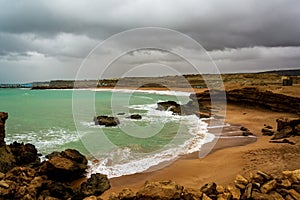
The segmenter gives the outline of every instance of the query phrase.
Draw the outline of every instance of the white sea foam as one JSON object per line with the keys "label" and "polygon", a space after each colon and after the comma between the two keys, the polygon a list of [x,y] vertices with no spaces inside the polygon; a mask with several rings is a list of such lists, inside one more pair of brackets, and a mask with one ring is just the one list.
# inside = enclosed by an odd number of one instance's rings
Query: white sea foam
{"label": "white sea foam", "polygon": [[164,162],[175,160],[181,155],[192,153],[200,150],[202,145],[213,140],[214,136],[208,133],[207,128],[208,124],[194,115],[185,116],[173,115],[173,113],[169,111],[161,111],[154,109],[158,106],[155,104],[150,104],[146,105],[134,105],[129,107],[138,110],[147,110],[142,119],[147,120],[158,120],[158,122],[173,121],[181,122],[188,127],[189,139],[179,144],[172,143],[168,144],[162,149],[155,152],[143,154],[139,154],[132,152],[131,148],[125,147],[116,149],[102,156],[102,159],[95,163],[90,162],[89,174],[95,173],[99,172],[108,175],[109,178],[143,172],[154,166],[156,166]]}
{"label": "white sea foam", "polygon": [[72,131],[60,128],[54,128],[48,130],[44,130],[37,132],[20,133],[20,134],[9,135],[5,138],[7,143],[11,143],[15,141],[19,142],[30,143],[36,146],[40,153],[47,154],[52,152],[53,151],[63,150],[62,145],[66,144],[66,143],[79,140],[78,136],[75,131]]}

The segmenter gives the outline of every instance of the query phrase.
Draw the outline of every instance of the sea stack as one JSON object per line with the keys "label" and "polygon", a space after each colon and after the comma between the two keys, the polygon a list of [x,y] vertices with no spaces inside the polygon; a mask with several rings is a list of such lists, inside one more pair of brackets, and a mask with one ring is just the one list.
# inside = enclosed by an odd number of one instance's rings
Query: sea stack
{"label": "sea stack", "polygon": [[8,117],[8,113],[4,112],[0,112],[0,146],[6,145],[5,144],[5,121],[6,121]]}

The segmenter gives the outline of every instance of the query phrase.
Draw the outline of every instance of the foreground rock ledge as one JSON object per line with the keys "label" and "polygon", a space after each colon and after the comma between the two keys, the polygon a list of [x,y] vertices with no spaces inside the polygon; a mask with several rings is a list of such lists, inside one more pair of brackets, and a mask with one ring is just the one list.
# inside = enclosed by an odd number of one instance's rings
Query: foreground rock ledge
{"label": "foreground rock ledge", "polygon": [[283,171],[281,177],[274,177],[271,175],[261,171],[259,171],[255,174],[251,175],[248,179],[241,175],[237,175],[233,183],[225,187],[214,183],[209,183],[204,185],[197,190],[185,188],[173,181],[146,182],[142,188],[135,194],[131,189],[127,188],[123,189],[119,194],[112,193],[109,198],[110,200],[133,199],[131,200],[143,199],[152,200],[156,199],[173,200],[177,199],[184,200],[245,200],[249,199],[256,200],[282,200],[286,199],[291,200],[296,200],[300,199],[300,169],[292,171]]}

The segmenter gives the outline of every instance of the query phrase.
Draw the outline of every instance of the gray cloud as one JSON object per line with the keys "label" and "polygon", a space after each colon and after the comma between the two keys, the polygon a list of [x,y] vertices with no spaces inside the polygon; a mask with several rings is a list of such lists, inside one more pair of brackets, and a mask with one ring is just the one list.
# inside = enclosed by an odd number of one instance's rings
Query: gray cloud
{"label": "gray cloud", "polygon": [[[270,1],[250,0],[213,0],[209,1],[187,0],[146,0],[136,1],[126,0],[78,1],[66,0],[38,1],[28,0],[18,1],[0,0],[0,65],[1,69],[0,82],[7,81],[7,72],[26,66],[35,66],[41,74],[45,72],[44,78],[69,77],[75,74],[81,61],[95,45],[113,35],[131,28],[151,26],[169,28],[186,34],[194,39],[207,49],[222,71],[249,71],[265,69],[292,67],[299,67],[299,59],[298,48],[300,44],[300,0],[274,0]],[[114,48],[105,50],[107,54],[118,50],[121,45],[138,44],[145,41],[145,36],[149,43],[169,36],[152,37],[150,32],[149,35],[135,35],[122,43],[115,44]],[[184,63],[179,60],[169,56],[161,56],[157,57],[165,64],[178,67]],[[137,55],[124,59],[127,66],[147,61],[146,56]],[[180,47],[181,42],[170,38],[167,42],[175,46]],[[200,56],[192,49],[185,49],[196,59]],[[35,75],[26,75],[26,80],[35,80],[40,78]],[[22,79],[21,72],[15,79]]]}
{"label": "gray cloud", "polygon": [[250,46],[296,46],[300,45],[300,26],[299,22],[300,14],[300,2],[296,0],[279,0],[267,1],[251,0],[245,1],[229,0],[225,1],[221,0],[204,1],[191,0],[185,1],[181,0],[151,1],[131,1],[127,0],[101,1],[73,1],[69,0],[61,1],[57,0],[51,1],[34,1],[30,0],[18,1],[8,1],[2,0],[1,3],[0,23],[2,32],[17,33],[32,33],[39,36],[46,37],[54,37],[58,34],[63,33],[69,33],[89,36],[97,39],[102,40],[113,34],[130,28],[148,26],[160,26],[177,30],[189,35],[201,43],[206,49],[221,49],[225,47],[232,48]]}

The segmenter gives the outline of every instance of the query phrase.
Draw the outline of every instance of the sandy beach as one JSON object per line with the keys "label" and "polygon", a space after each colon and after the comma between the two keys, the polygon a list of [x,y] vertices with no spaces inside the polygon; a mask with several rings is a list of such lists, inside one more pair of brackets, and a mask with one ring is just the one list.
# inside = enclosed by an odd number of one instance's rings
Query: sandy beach
{"label": "sandy beach", "polygon": [[226,139],[220,139],[209,154],[203,158],[198,158],[198,153],[194,153],[190,155],[182,157],[170,165],[156,171],[142,173],[110,179],[111,185],[111,189],[105,192],[101,197],[105,199],[113,192],[119,193],[124,188],[130,188],[136,191],[143,185],[146,180],[150,181],[171,180],[175,181],[179,184],[189,188],[199,189],[203,184],[214,181],[218,184],[225,185],[233,181],[238,173],[248,177],[250,172],[255,172],[258,170],[264,170],[273,174],[278,174],[284,170],[294,170],[300,168],[300,163],[298,159],[300,155],[300,147],[299,145],[300,139],[296,137],[289,139],[297,143],[296,145],[284,144],[279,144],[269,143],[270,136],[263,136],[261,130],[265,124],[270,125],[276,129],[276,119],[280,117],[298,117],[294,114],[276,112],[256,107],[251,107],[227,104],[226,122],[233,125],[240,125],[246,127],[257,136],[257,141],[250,144],[242,138]]}

